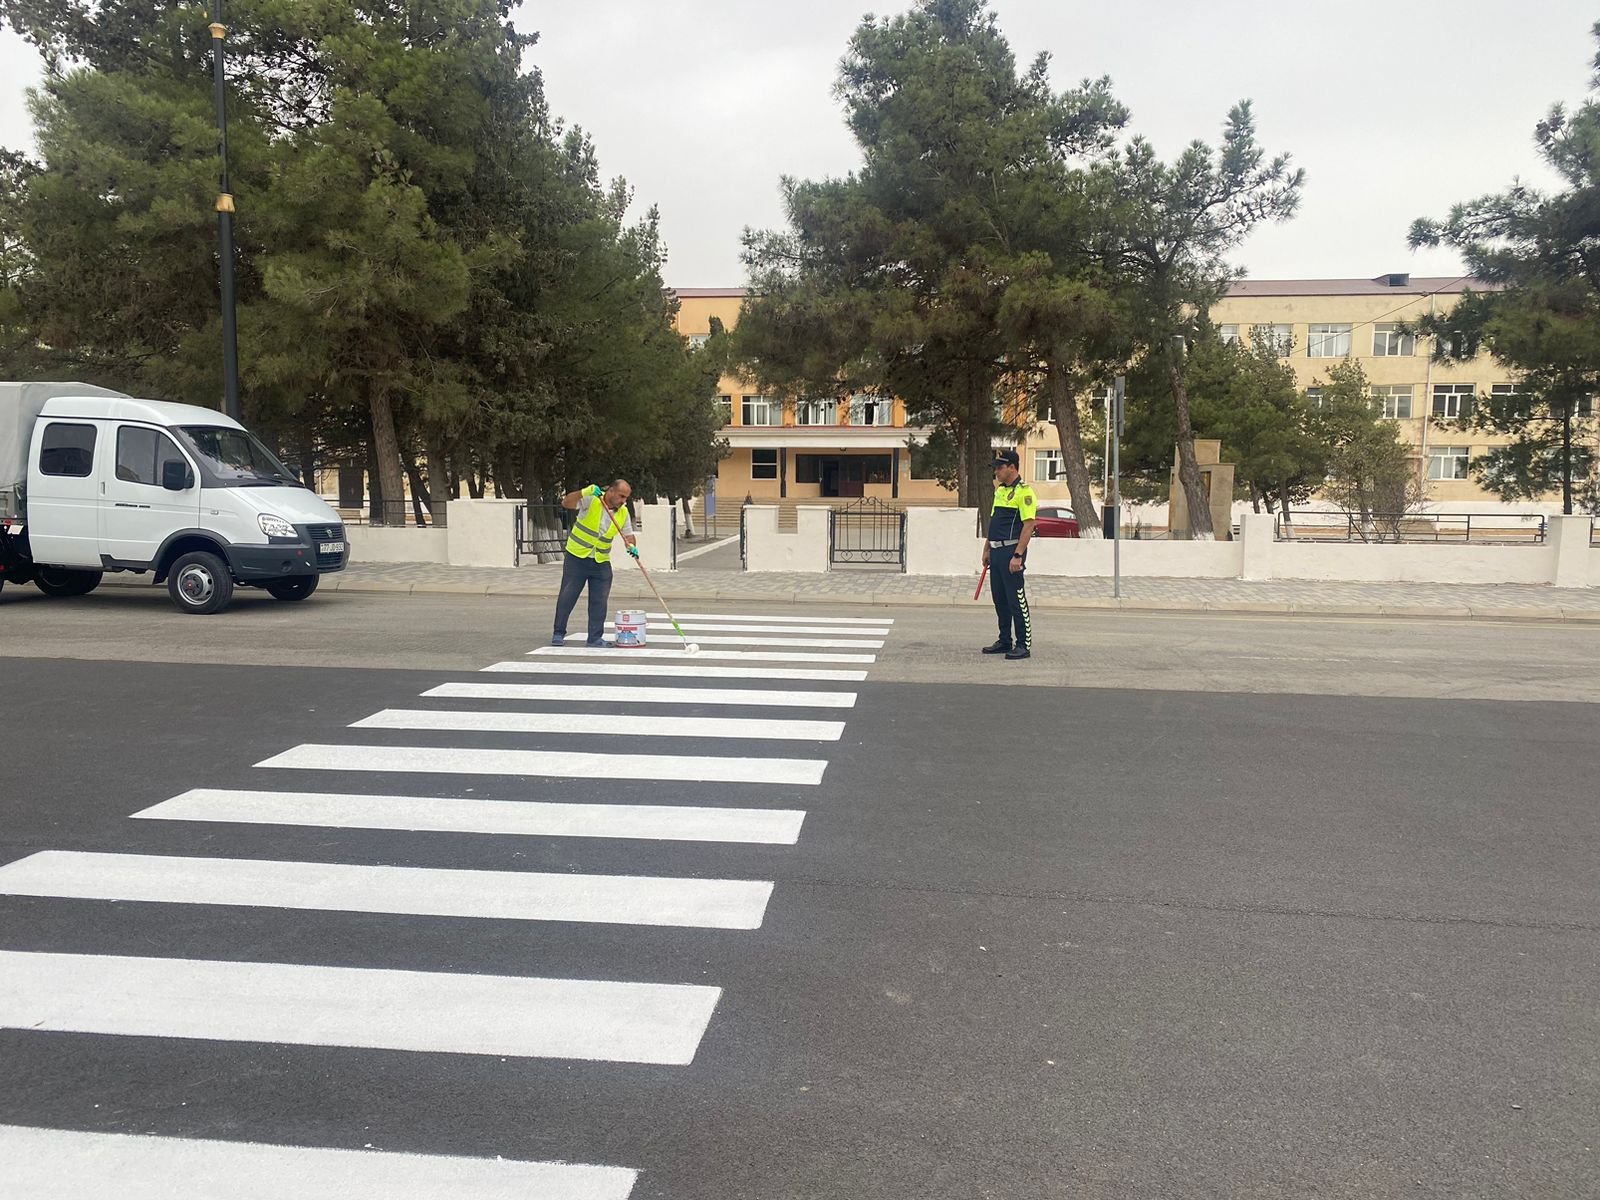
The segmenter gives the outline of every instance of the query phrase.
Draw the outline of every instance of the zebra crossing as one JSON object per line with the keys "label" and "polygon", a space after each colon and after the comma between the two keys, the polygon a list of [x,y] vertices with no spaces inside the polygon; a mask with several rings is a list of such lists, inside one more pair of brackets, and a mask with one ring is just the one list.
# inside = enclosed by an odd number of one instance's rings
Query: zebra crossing
{"label": "zebra crossing", "polygon": [[[289,746],[255,763],[247,787],[196,787],[127,815],[181,836],[197,822],[272,828],[405,831],[436,837],[573,838],[570,860],[601,840],[791,847],[801,838],[807,811],[755,804],[765,787],[818,788],[870,667],[892,630],[892,619],[702,613],[680,619],[708,648],[691,657],[672,644],[616,650],[544,646],[422,691],[415,706],[383,708],[349,724],[341,737]],[[684,1067],[693,1062],[724,992],[714,979],[589,979],[123,954],[62,953],[0,950],[0,1028],[12,1030]],[[0,894],[50,899],[274,910],[285,920],[309,911],[462,919],[723,931],[746,936],[761,928],[775,892],[770,880],[491,869],[45,849],[0,867]],[[251,1131],[258,1140],[220,1141],[0,1125],[0,1161],[23,1164],[5,1191],[20,1200],[213,1195],[220,1179],[231,1196],[423,1195],[448,1200],[627,1200],[640,1167],[451,1157],[275,1144],[271,1128]],[[693,804],[563,802],[548,798],[554,782],[567,779],[694,783]],[[474,778],[491,777],[528,798],[490,799],[470,795]],[[706,742],[748,743],[748,754],[702,753]],[[395,776],[428,776],[427,787],[394,787]],[[593,750],[595,739],[622,732],[607,751]],[[295,791],[301,771],[319,782]]]}

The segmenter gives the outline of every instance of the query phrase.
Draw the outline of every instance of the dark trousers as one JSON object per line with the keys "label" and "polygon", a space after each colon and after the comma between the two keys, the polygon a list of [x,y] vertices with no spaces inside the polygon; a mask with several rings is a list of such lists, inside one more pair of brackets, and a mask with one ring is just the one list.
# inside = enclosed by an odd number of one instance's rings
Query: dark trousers
{"label": "dark trousers", "polygon": [[584,587],[588,585],[588,643],[599,643],[604,637],[608,603],[613,577],[610,562],[597,562],[591,558],[580,558],[568,552],[564,554],[562,579],[555,610],[554,631],[555,637],[565,637],[569,618]]}
{"label": "dark trousers", "polygon": [[991,547],[989,572],[992,599],[997,613],[1000,642],[1010,646],[1020,646],[1031,650],[1032,635],[1031,620],[1024,584],[1025,571],[1012,572],[1010,568],[1015,546],[1005,547]]}

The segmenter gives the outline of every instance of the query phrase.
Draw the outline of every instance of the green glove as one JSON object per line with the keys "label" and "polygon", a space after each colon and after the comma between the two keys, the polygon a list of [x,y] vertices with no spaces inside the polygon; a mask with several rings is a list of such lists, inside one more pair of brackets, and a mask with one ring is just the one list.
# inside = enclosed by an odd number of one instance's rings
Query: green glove
{"label": "green glove", "polygon": [[636,560],[639,559],[639,551],[637,546],[633,544],[630,544],[626,546],[627,553]]}
{"label": "green glove", "polygon": [[588,494],[596,498],[602,498],[604,495],[604,489],[597,485],[592,485],[588,490]]}

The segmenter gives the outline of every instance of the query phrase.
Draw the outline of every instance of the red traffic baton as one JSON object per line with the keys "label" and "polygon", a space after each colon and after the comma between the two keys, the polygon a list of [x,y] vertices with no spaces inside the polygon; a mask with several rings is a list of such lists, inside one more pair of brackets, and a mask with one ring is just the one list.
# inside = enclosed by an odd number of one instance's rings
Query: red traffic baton
{"label": "red traffic baton", "polygon": [[973,598],[976,602],[980,597],[989,568],[989,564],[984,562],[979,582],[975,590]]}

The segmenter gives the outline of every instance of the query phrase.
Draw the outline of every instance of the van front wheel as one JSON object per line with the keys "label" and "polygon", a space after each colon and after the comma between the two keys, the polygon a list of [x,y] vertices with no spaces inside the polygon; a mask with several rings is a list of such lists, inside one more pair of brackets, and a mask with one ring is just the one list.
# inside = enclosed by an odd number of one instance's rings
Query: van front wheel
{"label": "van front wheel", "polygon": [[231,601],[234,585],[227,566],[217,555],[206,551],[192,551],[181,556],[172,564],[168,577],[169,595],[177,608],[185,613],[204,615],[222,611]]}
{"label": "van front wheel", "polygon": [[92,570],[76,570],[60,568],[41,567],[37,568],[34,582],[41,592],[50,597],[73,597],[86,595],[97,587],[103,579],[103,572]]}
{"label": "van front wheel", "polygon": [[273,597],[281,601],[298,601],[306,599],[314,593],[318,585],[320,576],[308,575],[282,580],[266,585],[267,592]]}

